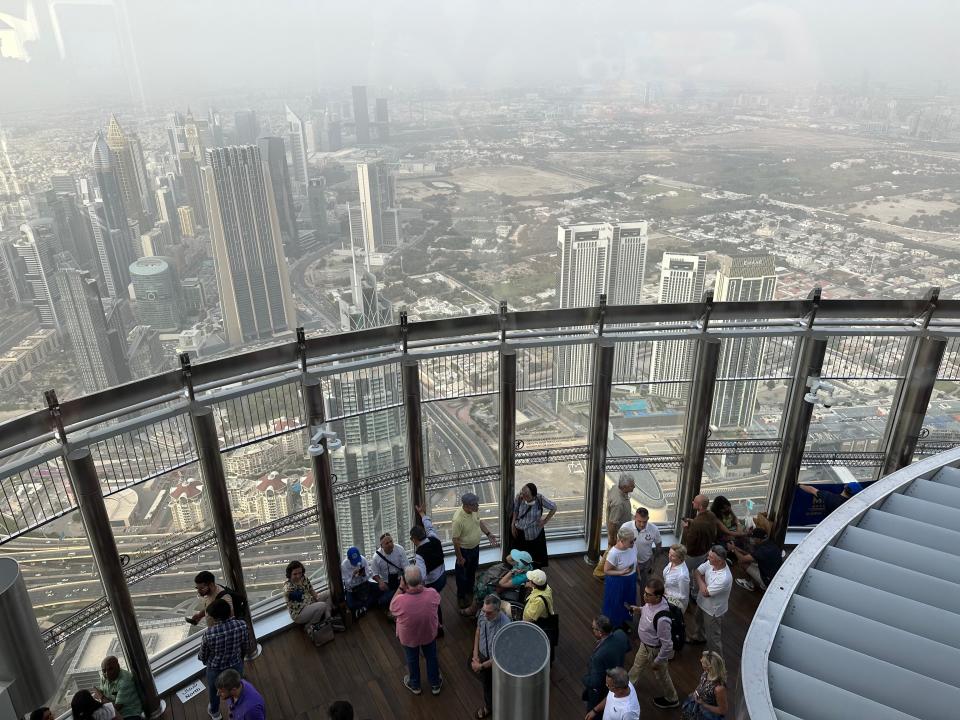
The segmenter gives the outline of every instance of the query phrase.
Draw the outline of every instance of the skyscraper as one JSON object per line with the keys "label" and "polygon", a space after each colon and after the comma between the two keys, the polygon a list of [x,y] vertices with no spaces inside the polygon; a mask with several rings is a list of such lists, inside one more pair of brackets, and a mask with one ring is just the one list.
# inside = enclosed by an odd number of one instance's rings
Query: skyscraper
{"label": "skyscraper", "polygon": [[388,102],[386,98],[377,98],[375,101],[375,120],[377,131],[378,141],[385,142],[389,140],[389,121]]}
{"label": "skyscraper", "polygon": [[326,178],[311,178],[308,187],[308,196],[307,196],[309,215],[316,243],[326,242],[327,235]]}
{"label": "skyscraper", "polygon": [[364,249],[368,258],[375,254],[389,252],[402,244],[399,214],[399,209],[396,204],[396,179],[391,168],[382,161],[359,163],[357,167],[360,213],[359,224],[351,218],[351,235],[353,244]]}
{"label": "skyscraper", "polygon": [[306,130],[304,124],[298,115],[287,106],[285,106],[286,118],[288,125],[288,137],[291,149],[292,173],[296,191],[298,197],[305,197],[307,184],[309,179],[309,168],[308,164]]}
{"label": "skyscraper", "polygon": [[186,237],[194,237],[196,232],[194,216],[194,211],[192,207],[188,205],[184,205],[177,208],[177,213],[182,235]]}
{"label": "skyscraper", "polygon": [[[662,259],[658,302],[663,304],[700,302],[704,291],[706,260],[704,255],[681,254],[665,252]],[[660,396],[681,399],[685,398],[689,390],[688,384],[677,382],[689,377],[691,357],[694,349],[692,340],[673,340],[653,342],[650,370],[650,381],[654,384],[650,391]]]}
{"label": "skyscraper", "polygon": [[193,218],[195,226],[204,227],[208,226],[208,222],[205,192],[200,173],[200,160],[190,152],[185,152],[180,154],[179,162],[181,170],[187,203],[193,210]]}
{"label": "skyscraper", "polygon": [[251,145],[258,142],[260,131],[259,125],[255,111],[251,109],[235,111],[234,118],[235,131],[234,129],[235,141],[237,145]]}
{"label": "skyscraper", "polygon": [[53,222],[48,218],[41,218],[22,225],[20,239],[13,244],[25,268],[25,282],[32,295],[32,303],[37,313],[41,328],[55,329],[60,326],[59,311],[59,291],[56,285],[54,276],[57,269],[56,256],[60,249],[55,234]]}
{"label": "skyscraper", "polygon": [[175,332],[180,329],[182,310],[179,281],[172,260],[164,257],[142,257],[130,265],[130,276],[136,299],[135,312],[137,324],[149,326],[161,332]]}
{"label": "skyscraper", "polygon": [[[645,269],[647,245],[647,222],[585,224],[558,228],[558,245],[561,262],[558,293],[560,309],[596,305],[600,295],[606,293],[609,304],[625,305],[639,303]],[[558,387],[556,401],[558,405],[567,402],[583,402],[588,398],[591,373],[588,347],[574,347],[558,349],[554,370]],[[636,363],[636,343],[624,343],[617,353],[615,376],[628,377]],[[583,385],[583,387],[562,387],[570,385]]]}
{"label": "skyscraper", "polygon": [[63,325],[73,347],[79,375],[85,392],[93,393],[130,380],[125,352],[118,352],[118,344],[111,341],[111,333],[116,335],[116,331],[108,328],[97,282],[88,272],[66,267],[57,273],[56,280],[61,301],[59,311],[63,320]]}
{"label": "skyscraper", "polygon": [[269,173],[262,163],[259,148],[254,146],[220,148],[207,151],[207,166],[203,170],[210,215],[213,251],[224,325],[228,341],[235,346],[294,330],[296,318],[275,204],[269,188]]}
{"label": "skyscraper", "polygon": [[367,97],[366,86],[353,86],[352,90],[353,100],[353,111],[356,133],[356,140],[358,144],[369,144],[370,140],[370,132],[369,111]]}
{"label": "skyscraper", "polygon": [[128,266],[136,257],[134,242],[139,243],[139,236],[131,236],[130,222],[124,201],[114,157],[103,134],[98,132],[92,150],[92,161],[100,200],[87,206],[92,225],[92,230],[108,295],[118,297],[124,294],[129,283]]}
{"label": "skyscraper", "polygon": [[142,149],[138,139],[134,136],[127,137],[115,116],[111,116],[107,129],[105,140],[109,150],[110,162],[116,176],[127,218],[138,220],[142,226],[148,226],[153,217],[153,197],[144,165]]}
{"label": "skyscraper", "polygon": [[2,154],[2,158],[0,158],[0,194],[18,195],[21,189],[10,156],[5,132],[0,127],[0,154]]}
{"label": "skyscraper", "polygon": [[182,238],[176,200],[172,188],[168,187],[161,187],[156,190],[159,219],[168,223],[173,243],[180,243]]}
{"label": "skyscraper", "polygon": [[[722,258],[715,284],[715,300],[728,302],[767,301],[774,299],[777,281],[773,255],[741,255]],[[757,382],[753,380],[724,380],[720,387],[714,401],[711,423],[721,428],[728,427],[748,428],[752,422],[756,404]],[[754,378],[758,376],[765,347],[765,338],[754,337],[730,339],[726,340],[719,362],[718,377],[727,378]]]}
{"label": "skyscraper", "polygon": [[270,186],[277,212],[278,220],[285,253],[289,257],[298,258],[301,253],[298,236],[293,192],[283,137],[267,136],[257,141],[262,160],[267,167],[270,179]]}

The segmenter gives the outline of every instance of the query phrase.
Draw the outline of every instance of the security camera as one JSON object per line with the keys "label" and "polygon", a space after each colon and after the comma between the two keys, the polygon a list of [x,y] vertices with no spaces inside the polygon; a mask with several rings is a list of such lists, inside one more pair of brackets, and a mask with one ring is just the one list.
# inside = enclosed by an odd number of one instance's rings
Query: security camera
{"label": "security camera", "polygon": [[834,405],[836,401],[832,394],[828,393],[823,396],[822,403],[824,408],[830,408]]}
{"label": "security camera", "polygon": [[318,428],[311,438],[311,442],[308,448],[308,454],[313,457],[318,457],[324,454],[324,448],[323,441],[326,440],[326,450],[331,452],[341,449],[343,445],[342,441],[338,438],[336,432],[326,430]]}
{"label": "security camera", "polygon": [[804,395],[803,400],[808,403],[812,405],[816,404],[818,400],[818,396],[813,392],[809,392]]}

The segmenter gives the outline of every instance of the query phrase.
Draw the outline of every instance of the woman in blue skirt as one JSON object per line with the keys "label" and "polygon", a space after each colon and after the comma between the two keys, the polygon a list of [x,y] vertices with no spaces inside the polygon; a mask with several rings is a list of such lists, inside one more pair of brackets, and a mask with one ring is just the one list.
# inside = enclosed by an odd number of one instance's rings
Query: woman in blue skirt
{"label": "woman in blue skirt", "polygon": [[613,627],[628,626],[632,616],[626,605],[636,605],[637,589],[635,534],[631,528],[622,528],[618,531],[616,545],[608,551],[604,567],[605,582],[602,614],[609,618]]}

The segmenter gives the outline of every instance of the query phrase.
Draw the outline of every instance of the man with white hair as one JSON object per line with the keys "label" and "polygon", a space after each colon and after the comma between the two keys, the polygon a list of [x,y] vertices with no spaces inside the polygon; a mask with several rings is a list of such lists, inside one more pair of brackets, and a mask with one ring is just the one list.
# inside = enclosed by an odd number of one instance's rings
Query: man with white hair
{"label": "man with white hair", "polygon": [[439,670],[436,641],[439,624],[437,611],[442,600],[436,590],[424,586],[421,571],[417,566],[413,565],[405,568],[399,589],[391,601],[389,609],[396,621],[396,633],[405,653],[409,673],[403,679],[403,685],[415,695],[421,695],[420,653],[424,654],[432,695],[438,695],[444,682]]}
{"label": "man with white hair", "polygon": [[727,565],[727,552],[722,545],[714,545],[708,553],[707,560],[697,568],[695,579],[699,590],[696,600],[697,606],[693,614],[687,636],[687,642],[691,644],[701,644],[705,642],[708,650],[715,652],[722,657],[722,619],[728,609],[728,602],[733,582],[732,574]]}
{"label": "man with white hair", "polygon": [[640,720],[640,706],[638,697],[634,686],[630,683],[627,672],[623,667],[615,667],[606,672],[606,685],[608,692],[605,698],[586,715],[586,720],[593,720],[598,717],[604,720]]}

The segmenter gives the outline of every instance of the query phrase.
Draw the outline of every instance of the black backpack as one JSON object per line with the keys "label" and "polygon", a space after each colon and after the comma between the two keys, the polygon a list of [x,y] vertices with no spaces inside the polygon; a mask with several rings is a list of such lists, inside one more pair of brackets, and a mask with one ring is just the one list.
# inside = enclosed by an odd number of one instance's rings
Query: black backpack
{"label": "black backpack", "polygon": [[246,597],[241,593],[223,585],[223,589],[217,594],[215,599],[221,599],[225,595],[229,596],[232,602],[233,616],[239,619],[244,619],[248,611],[248,602]]}
{"label": "black backpack", "polygon": [[686,639],[683,612],[679,607],[671,603],[668,603],[668,610],[662,610],[655,615],[653,621],[654,631],[656,631],[657,625],[661,618],[668,617],[671,624],[671,636],[675,653],[680,651],[685,644]]}

